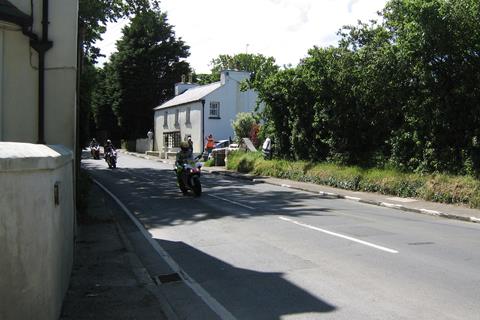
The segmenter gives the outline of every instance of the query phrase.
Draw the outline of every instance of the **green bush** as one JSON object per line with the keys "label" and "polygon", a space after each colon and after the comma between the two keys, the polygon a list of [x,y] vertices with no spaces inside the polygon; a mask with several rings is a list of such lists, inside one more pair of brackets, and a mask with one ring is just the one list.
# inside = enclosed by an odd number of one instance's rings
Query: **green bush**
{"label": "green bush", "polygon": [[437,202],[459,204],[465,204],[475,208],[480,208],[480,181],[470,176],[426,175],[407,173],[392,169],[365,169],[355,166],[343,166],[330,163],[316,163],[301,161],[291,161],[280,159],[264,160],[260,152],[239,152],[230,153],[228,160],[228,169],[248,173],[326,185],[349,190],[372,192],[403,197],[415,197]]}

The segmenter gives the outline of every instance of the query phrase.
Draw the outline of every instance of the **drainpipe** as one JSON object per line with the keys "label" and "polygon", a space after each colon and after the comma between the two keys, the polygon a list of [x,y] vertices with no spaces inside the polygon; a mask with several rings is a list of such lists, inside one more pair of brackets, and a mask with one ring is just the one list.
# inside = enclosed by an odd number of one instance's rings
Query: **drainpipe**
{"label": "drainpipe", "polygon": [[38,144],[45,144],[45,74],[45,55],[48,50],[53,46],[53,42],[48,40],[48,27],[49,23],[48,18],[49,4],[49,0],[43,0],[42,15],[42,36],[41,40],[38,40],[38,37],[30,35],[31,40],[30,45],[38,54],[39,59],[38,78],[39,85],[38,86]]}
{"label": "drainpipe", "polygon": [[204,113],[205,103],[205,99],[203,99],[201,100],[202,106],[202,136],[201,134],[202,148],[201,152],[203,155],[203,153],[205,149],[205,142],[204,125]]}

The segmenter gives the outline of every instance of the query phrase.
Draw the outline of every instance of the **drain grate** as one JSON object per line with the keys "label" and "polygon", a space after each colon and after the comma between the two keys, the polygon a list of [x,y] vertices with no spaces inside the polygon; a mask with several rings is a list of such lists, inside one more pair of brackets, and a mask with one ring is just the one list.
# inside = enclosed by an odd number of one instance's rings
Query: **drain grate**
{"label": "drain grate", "polygon": [[408,245],[430,245],[435,243],[433,242],[415,242],[411,243],[408,243]]}
{"label": "drain grate", "polygon": [[179,274],[177,273],[172,273],[170,274],[159,275],[154,277],[153,278],[153,279],[157,285],[168,283],[181,281],[182,280]]}

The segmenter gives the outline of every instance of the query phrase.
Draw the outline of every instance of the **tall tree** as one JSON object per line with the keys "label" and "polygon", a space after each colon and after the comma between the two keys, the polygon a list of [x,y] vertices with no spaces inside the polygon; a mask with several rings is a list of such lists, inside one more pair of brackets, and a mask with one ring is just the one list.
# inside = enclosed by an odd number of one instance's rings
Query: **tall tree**
{"label": "tall tree", "polygon": [[180,80],[182,74],[190,73],[190,67],[183,59],[189,56],[189,48],[181,38],[177,39],[172,26],[168,24],[167,16],[159,10],[148,10],[139,13],[132,19],[130,24],[123,29],[123,36],[117,43],[117,52],[111,56],[111,67],[114,72],[115,83],[114,94],[115,99],[112,103],[112,107],[125,138],[133,138],[144,137],[147,131],[153,127],[153,108],[174,95],[174,84]]}

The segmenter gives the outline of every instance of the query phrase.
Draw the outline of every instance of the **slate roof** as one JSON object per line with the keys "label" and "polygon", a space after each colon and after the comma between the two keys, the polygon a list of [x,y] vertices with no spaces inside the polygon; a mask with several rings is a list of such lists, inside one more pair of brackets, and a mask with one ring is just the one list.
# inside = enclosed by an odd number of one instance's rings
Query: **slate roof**
{"label": "slate roof", "polygon": [[217,89],[222,86],[220,82],[216,82],[211,84],[190,88],[183,93],[174,97],[170,100],[157,107],[153,110],[159,110],[174,106],[185,104],[201,100],[203,98]]}

